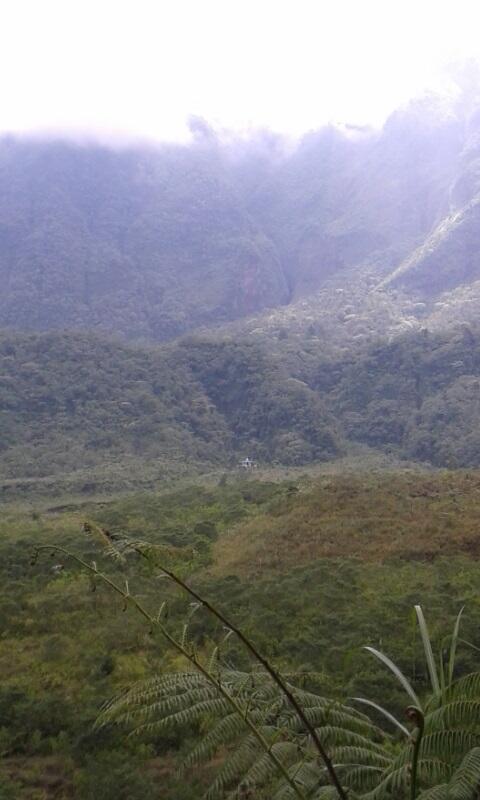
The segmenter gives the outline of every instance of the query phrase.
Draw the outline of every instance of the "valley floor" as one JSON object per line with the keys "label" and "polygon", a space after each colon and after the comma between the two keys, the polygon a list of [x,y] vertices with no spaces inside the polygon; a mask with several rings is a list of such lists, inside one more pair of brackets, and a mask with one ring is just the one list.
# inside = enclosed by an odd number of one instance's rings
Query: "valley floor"
{"label": "valley floor", "polygon": [[[197,771],[180,780],[174,776],[174,762],[185,747],[184,737],[171,733],[148,740],[129,739],[121,728],[97,731],[92,727],[101,705],[122,688],[160,671],[185,668],[176,655],[154,639],[132,610],[125,611],[107,589],[92,584],[85,572],[63,556],[45,554],[32,566],[31,553],[37,544],[61,545],[89,562],[96,560],[113,579],[125,580],[152,610],[167,598],[173,630],[181,630],[189,604],[134,560],[123,566],[105,556],[94,540],[84,534],[84,524],[107,531],[110,538],[125,535],[163,546],[166,554],[192,585],[253,637],[260,650],[282,669],[317,673],[323,694],[344,699],[353,695],[375,696],[381,686],[384,706],[403,714],[403,699],[380,667],[361,648],[366,644],[379,647],[395,659],[421,692],[424,681],[420,644],[412,626],[412,605],[420,602],[428,615],[432,638],[439,644],[461,606],[465,606],[463,639],[480,648],[478,587],[480,470],[437,471],[387,464],[385,458],[363,451],[345,461],[305,469],[257,470],[249,476],[217,472],[189,484],[186,479],[151,491],[117,495],[46,497],[39,493],[32,502],[6,505],[0,524],[0,570],[3,589],[0,599],[0,750],[3,756],[0,797],[22,800],[112,799],[149,800],[158,797],[160,783],[164,800],[192,800],[199,797],[209,772]],[[202,613],[193,619],[191,633],[201,651],[219,635],[215,624]],[[462,646],[457,666],[463,673],[476,667],[476,650]],[[233,641],[227,658],[243,669],[250,665],[240,647]]]}

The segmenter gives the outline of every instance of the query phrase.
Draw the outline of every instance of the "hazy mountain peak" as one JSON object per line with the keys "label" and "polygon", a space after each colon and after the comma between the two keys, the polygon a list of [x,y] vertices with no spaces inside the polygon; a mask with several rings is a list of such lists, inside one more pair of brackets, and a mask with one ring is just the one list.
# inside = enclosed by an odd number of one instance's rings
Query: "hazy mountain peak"
{"label": "hazy mountain peak", "polygon": [[312,294],[333,278],[340,284],[368,269],[375,283],[428,295],[476,279],[475,199],[480,188],[479,112],[473,105],[473,81],[465,79],[461,90],[470,103],[467,122],[459,111],[458,99],[430,92],[393,113],[381,131],[332,124],[307,135],[293,148],[284,138],[264,130],[247,137],[227,137],[200,118],[191,118],[192,143],[112,149],[103,145],[59,140],[4,137],[0,142],[0,325],[31,329],[86,328],[153,340],[171,338],[197,327],[226,322]]}

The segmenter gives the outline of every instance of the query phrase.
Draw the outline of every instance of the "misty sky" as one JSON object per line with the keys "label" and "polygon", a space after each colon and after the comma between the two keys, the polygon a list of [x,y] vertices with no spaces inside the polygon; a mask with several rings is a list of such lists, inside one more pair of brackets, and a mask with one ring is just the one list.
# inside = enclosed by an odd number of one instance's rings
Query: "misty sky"
{"label": "misty sky", "polygon": [[67,129],[101,132],[119,132],[162,139],[184,138],[188,114],[201,115],[214,124],[236,129],[262,125],[295,135],[330,120],[379,124],[391,110],[428,86],[436,87],[443,78],[442,65],[467,56],[479,55],[480,3],[463,0],[448,2],[429,0],[255,0],[0,0],[0,131]]}

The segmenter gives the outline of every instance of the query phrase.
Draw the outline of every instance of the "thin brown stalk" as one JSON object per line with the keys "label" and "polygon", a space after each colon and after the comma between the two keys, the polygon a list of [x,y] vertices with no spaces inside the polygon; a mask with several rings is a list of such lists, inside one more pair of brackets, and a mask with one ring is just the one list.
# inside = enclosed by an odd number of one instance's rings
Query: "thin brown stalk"
{"label": "thin brown stalk", "polygon": [[45,546],[36,547],[36,553],[45,550],[58,552],[71,559],[93,574],[123,598],[125,603],[131,603],[135,608],[149,623],[153,627],[157,628],[170,645],[183,655],[216,689],[219,693],[230,705],[250,730],[266,753],[300,800],[306,800],[305,796],[281,761],[273,753],[271,745],[266,739],[242,707],[215,676],[187,648],[174,638],[158,618],[152,616],[133,594],[123,589],[105,574],[78,556],[59,546]]}

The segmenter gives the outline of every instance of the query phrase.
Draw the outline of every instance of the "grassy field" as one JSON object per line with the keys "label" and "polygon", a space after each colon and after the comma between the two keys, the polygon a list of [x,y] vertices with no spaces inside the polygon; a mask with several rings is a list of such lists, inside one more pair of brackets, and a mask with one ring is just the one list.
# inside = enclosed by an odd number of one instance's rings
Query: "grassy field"
{"label": "grassy field", "polygon": [[[173,631],[181,628],[190,604],[134,561],[123,568],[107,557],[83,531],[84,521],[97,524],[114,536],[124,534],[178,549],[177,561],[188,580],[242,626],[275,663],[283,668],[319,672],[322,693],[344,698],[354,693],[378,698],[401,714],[403,701],[386,674],[361,648],[364,643],[380,647],[396,658],[421,691],[425,678],[412,619],[413,603],[424,605],[434,640],[439,644],[460,606],[466,605],[463,638],[480,647],[478,585],[480,472],[423,472],[405,468],[397,471],[340,469],[339,465],[310,472],[256,473],[255,478],[209,475],[196,484],[163,487],[160,491],[111,497],[41,500],[35,506],[7,505],[0,524],[0,570],[3,588],[0,601],[0,751],[3,755],[0,797],[33,800],[151,798],[161,796],[169,800],[194,800],[206,776],[200,772],[178,782],[173,773],[174,758],[185,747],[184,736],[157,737],[149,741],[127,739],[123,730],[93,731],[92,726],[101,704],[121,688],[164,669],[183,669],[185,663],[152,636],[144,624],[105,588],[93,585],[83,570],[56,554],[45,553],[35,566],[29,563],[35,543],[61,544],[89,561],[96,559],[114,578],[129,580],[131,588],[152,610],[167,598]],[[202,613],[192,619],[191,632],[201,652],[219,636],[216,624]],[[465,645],[460,651],[459,670],[466,671],[477,665],[475,650]],[[248,658],[233,641],[228,656],[237,665],[248,667]]]}

